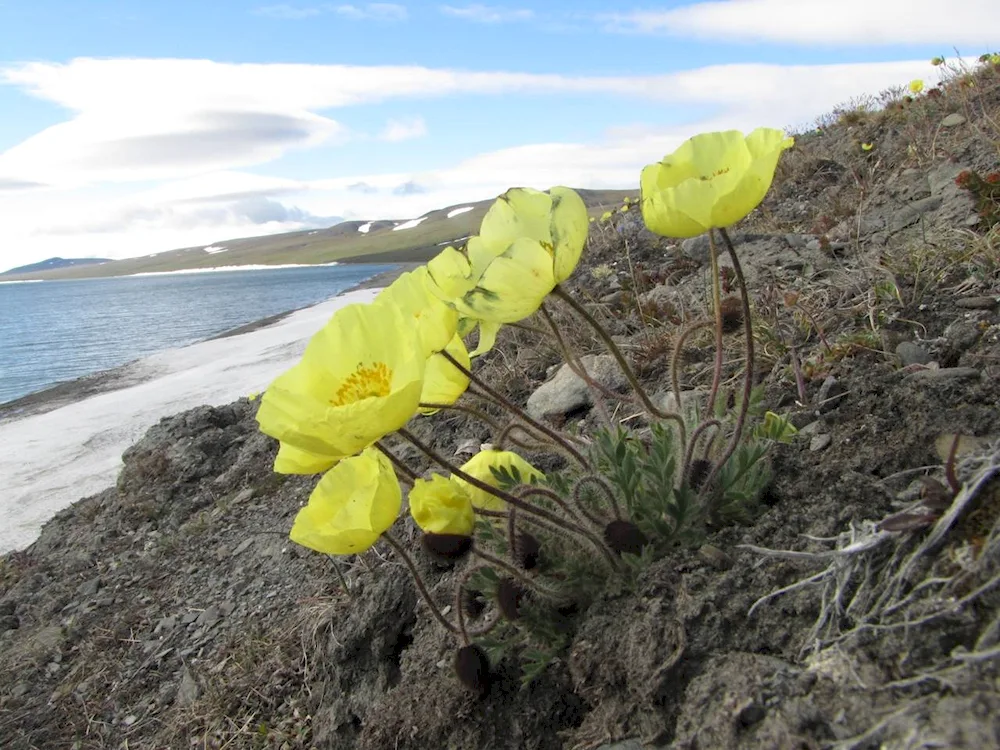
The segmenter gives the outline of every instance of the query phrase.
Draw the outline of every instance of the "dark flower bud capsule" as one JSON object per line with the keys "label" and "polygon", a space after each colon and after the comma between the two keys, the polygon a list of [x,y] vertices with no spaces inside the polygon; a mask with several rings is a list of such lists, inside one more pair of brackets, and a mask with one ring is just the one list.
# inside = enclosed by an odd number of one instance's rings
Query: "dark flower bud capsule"
{"label": "dark flower bud capsule", "polygon": [[723,333],[729,334],[737,331],[743,326],[743,312],[742,301],[737,297],[732,296],[721,299],[720,306],[720,314]]}
{"label": "dark flower bud capsule", "polygon": [[480,616],[486,607],[486,603],[480,592],[472,589],[464,588],[462,598],[462,605],[467,617],[474,619]]}
{"label": "dark flower bud capsule", "polygon": [[524,594],[524,589],[518,582],[511,578],[507,578],[500,581],[497,588],[497,599],[500,610],[504,617],[511,621],[517,620],[520,616],[520,607]]}
{"label": "dark flower bud capsule", "polygon": [[452,561],[460,559],[470,551],[473,541],[471,536],[448,534],[437,534],[428,532],[423,535],[422,540],[423,547],[433,556],[440,560]]}
{"label": "dark flower bud capsule", "polygon": [[540,553],[540,543],[538,539],[529,533],[521,533],[517,535],[515,542],[514,558],[517,564],[522,568],[526,570],[534,569],[538,564]]}
{"label": "dark flower bud capsule", "polygon": [[641,555],[642,549],[648,542],[646,535],[634,524],[628,521],[616,520],[608,524],[604,532],[605,541],[612,550],[620,555],[626,553],[636,555]]}
{"label": "dark flower bud capsule", "polygon": [[699,490],[708,477],[712,467],[712,462],[705,459],[694,459],[691,464],[688,471],[687,482],[689,487],[693,490]]}
{"label": "dark flower bud capsule", "polygon": [[482,695],[488,692],[490,684],[490,666],[488,658],[483,649],[476,645],[468,645],[459,649],[456,653],[454,664],[455,672],[460,682],[467,688]]}

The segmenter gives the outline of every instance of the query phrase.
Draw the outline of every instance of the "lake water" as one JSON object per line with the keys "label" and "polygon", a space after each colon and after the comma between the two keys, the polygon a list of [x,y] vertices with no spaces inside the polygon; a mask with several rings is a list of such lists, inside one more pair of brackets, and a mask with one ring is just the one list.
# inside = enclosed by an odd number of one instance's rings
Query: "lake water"
{"label": "lake water", "polygon": [[265,317],[320,302],[393,266],[358,264],[257,270],[20,283],[0,283],[0,404],[58,383],[111,368],[164,349],[183,346]]}

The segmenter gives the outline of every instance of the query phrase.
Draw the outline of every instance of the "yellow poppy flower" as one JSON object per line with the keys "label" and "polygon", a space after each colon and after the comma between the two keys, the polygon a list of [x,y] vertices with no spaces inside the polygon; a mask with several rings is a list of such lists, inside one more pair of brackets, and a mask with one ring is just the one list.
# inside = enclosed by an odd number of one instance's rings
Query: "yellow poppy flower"
{"label": "yellow poppy flower", "polygon": [[413,271],[404,273],[387,287],[380,292],[374,300],[374,304],[388,304],[396,306],[405,315],[410,315],[415,318],[425,351],[429,355],[445,348],[455,334],[458,323],[458,313],[431,293],[428,283],[429,274],[426,266],[421,266]]}
{"label": "yellow poppy flower", "polygon": [[862,143],[861,146],[862,151],[867,152],[871,151],[874,147],[875,146],[871,143]]}
{"label": "yellow poppy flower", "polygon": [[[461,471],[493,487],[499,487],[499,483],[490,469],[516,469],[520,474],[523,483],[530,483],[532,478],[543,479],[545,475],[514,452],[493,449],[486,449],[481,451],[460,467]],[[459,477],[451,478],[468,493],[474,507],[490,510],[505,510],[506,503],[484,490],[475,487]]]}
{"label": "yellow poppy flower", "polygon": [[345,459],[324,475],[312,493],[307,504],[297,515],[290,533],[291,540],[301,545],[323,553],[343,555],[363,552],[372,546],[384,532],[390,528],[398,516],[401,508],[401,490],[391,463],[378,449],[369,448],[359,455]]}
{"label": "yellow poppy flower", "polygon": [[605,211],[600,218],[600,222],[605,223],[611,219],[613,215],[613,211]]}
{"label": "yellow poppy flower", "polygon": [[[425,372],[424,384],[420,399],[421,403],[430,403],[451,405],[468,389],[469,379],[440,353],[434,353],[428,360]],[[461,338],[457,334],[444,350],[467,369],[471,369],[470,356]],[[436,413],[438,409],[419,408],[419,412],[425,414]]]}
{"label": "yellow poppy flower", "polygon": [[644,221],[650,230],[663,236],[682,238],[697,236],[713,228],[727,227],[743,218],[760,204],[771,185],[778,160],[782,152],[793,145],[793,139],[774,129],[759,128],[745,137],[740,131],[711,132],[698,135],[688,140],[661,161],[645,167],[641,174],[641,208]]}
{"label": "yellow poppy flower", "polygon": [[[588,215],[582,199],[571,189],[555,187],[548,194],[523,188],[511,189],[497,200],[484,217],[480,235],[469,240],[463,252],[449,246],[427,264],[432,292],[464,316],[495,324],[516,322],[535,312],[552,288],[571,274],[579,260],[588,232]],[[482,341],[473,356],[485,350]]]}
{"label": "yellow poppy flower", "polygon": [[472,534],[476,522],[470,494],[456,481],[435,473],[430,480],[416,479],[409,493],[409,503],[411,515],[422,530],[429,533],[468,536]]}
{"label": "yellow poppy flower", "polygon": [[920,79],[915,79],[910,82],[908,87],[910,92],[914,94],[919,94],[923,90],[924,86],[924,82]]}
{"label": "yellow poppy flower", "polygon": [[338,310],[327,324],[310,341],[300,362],[278,377],[265,392],[256,417],[261,431],[290,446],[275,467],[276,471],[287,473],[312,473],[331,467],[339,460],[355,454],[383,436],[403,426],[417,411],[427,361],[414,319],[387,305],[350,304]]}

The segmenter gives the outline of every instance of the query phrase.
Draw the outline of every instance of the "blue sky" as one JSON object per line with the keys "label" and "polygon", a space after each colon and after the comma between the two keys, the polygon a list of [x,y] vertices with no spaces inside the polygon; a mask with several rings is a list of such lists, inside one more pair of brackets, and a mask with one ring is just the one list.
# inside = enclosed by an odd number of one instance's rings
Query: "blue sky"
{"label": "blue sky", "polygon": [[512,184],[633,187],[640,168],[701,129],[803,126],[839,102],[920,76],[933,78],[929,57],[958,50],[969,57],[1000,46],[1000,4],[990,0],[952,0],[944,11],[937,0],[722,0],[718,2],[658,2],[434,3],[256,2],[0,0],[0,215],[11,218],[13,243],[0,249],[0,268],[55,255],[138,255],[235,237],[323,225],[332,217],[405,219],[436,208],[495,195]]}

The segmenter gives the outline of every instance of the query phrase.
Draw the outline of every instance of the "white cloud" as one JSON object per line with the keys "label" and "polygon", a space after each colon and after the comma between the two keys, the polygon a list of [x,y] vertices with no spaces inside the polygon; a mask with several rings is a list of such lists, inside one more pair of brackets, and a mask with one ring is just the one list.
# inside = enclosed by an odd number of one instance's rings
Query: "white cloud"
{"label": "white cloud", "polygon": [[704,38],[815,44],[893,45],[939,43],[951,49],[953,45],[972,45],[977,53],[997,44],[1000,27],[1000,4],[995,0],[952,0],[944,5],[937,0],[765,0],[719,0],[689,4],[668,10],[645,10],[599,15],[609,30],[639,33],[697,36]]}
{"label": "white cloud", "polygon": [[517,9],[479,4],[473,4],[465,6],[440,6],[440,10],[443,14],[474,22],[490,24],[531,20],[534,16],[534,11],[527,9]]}
{"label": "white cloud", "polygon": [[427,135],[427,127],[425,121],[420,117],[414,117],[405,119],[390,119],[380,135],[380,139],[390,142],[399,142],[423,137]]}
{"label": "white cloud", "polygon": [[[388,67],[229,65],[200,61],[80,61],[64,65],[34,64],[7,70],[5,76],[36,95],[72,110],[71,118],[0,155],[0,214],[5,220],[0,265],[9,267],[55,255],[123,257],[224,241],[230,238],[312,228],[331,215],[361,220],[417,217],[430,210],[493,197],[511,186],[635,187],[641,166],[663,156],[687,137],[702,130],[804,124],[850,98],[922,77],[930,86],[938,72],[925,61],[823,66],[722,65],[657,76],[592,78]],[[416,98],[482,92],[570,92],[628,96],[671,103],[704,105],[711,113],[703,119],[670,127],[635,122],[625,106],[622,125],[589,142],[532,143],[528,127],[520,146],[482,154],[425,171],[410,171],[402,160],[393,173],[334,173],[327,179],[301,180],[292,175],[265,177],[246,172],[240,165],[345,136],[339,125],[315,113],[321,109],[397,97]],[[393,122],[380,134],[417,134],[421,120]],[[218,147],[199,149],[191,132],[207,133]],[[154,185],[114,182],[155,178]],[[155,153],[158,148],[177,156],[178,162]]]}
{"label": "white cloud", "polygon": [[358,6],[349,4],[333,7],[334,12],[344,17],[360,20],[393,21],[402,21],[408,17],[407,8],[401,5],[390,3],[372,3]]}

